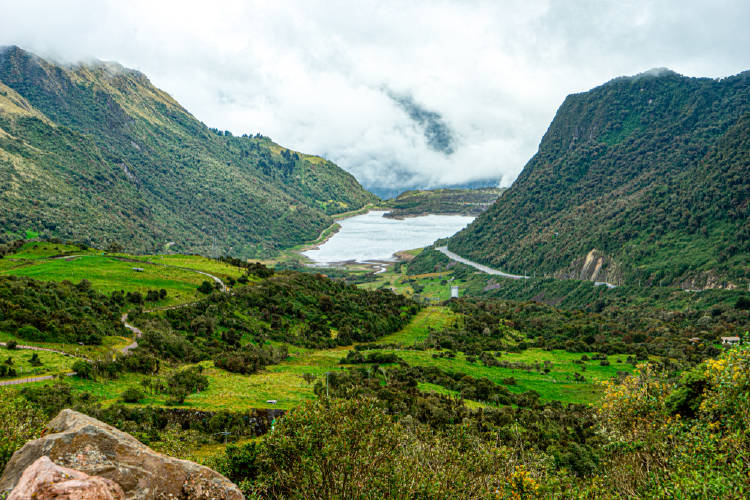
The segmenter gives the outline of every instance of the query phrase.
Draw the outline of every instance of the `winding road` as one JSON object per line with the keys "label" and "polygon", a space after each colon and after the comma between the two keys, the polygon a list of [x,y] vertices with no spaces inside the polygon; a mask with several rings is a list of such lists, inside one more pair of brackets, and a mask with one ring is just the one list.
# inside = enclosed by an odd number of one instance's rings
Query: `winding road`
{"label": "winding road", "polygon": [[512,279],[529,279],[529,276],[511,274],[468,260],[448,250],[446,245],[445,246],[435,248],[452,260],[468,265],[488,274],[501,276]]}
{"label": "winding road", "polygon": [[[142,336],[142,331],[137,327],[129,323],[128,322],[128,313],[124,313],[121,318],[121,322],[125,328],[133,332],[134,334],[134,341],[130,344],[120,349],[121,353],[128,353],[129,351],[138,347],[137,339]],[[166,267],[172,267],[190,271],[212,278],[219,286],[219,287],[222,292],[228,293],[231,291],[220,278],[209,273],[193,269],[165,264],[150,263],[148,264],[159,265]],[[156,309],[145,310],[144,312],[152,312],[158,310],[170,310],[189,306],[195,304],[195,302],[188,303]]]}
{"label": "winding road", "polygon": [[[126,355],[129,351],[138,347],[137,339],[142,335],[142,331],[138,328],[128,322],[128,313],[124,313],[121,317],[121,322],[125,328],[134,333],[134,339],[132,343],[119,350]],[[55,379],[58,375],[46,375],[42,376],[32,377],[0,381],[0,386],[5,386],[36,382]],[[209,273],[193,269],[177,266],[147,262],[147,264],[160,265],[164,267],[173,267],[190,271],[206,276],[214,280],[218,284],[221,291],[227,293],[231,291],[220,278]],[[77,356],[63,351],[47,348],[24,345],[17,345],[15,349],[20,349],[36,351],[45,351],[82,359],[89,361],[89,359],[83,356]],[[195,304],[194,302],[161,308],[158,310],[164,310],[175,309]],[[70,376],[75,375],[75,372],[66,372],[63,376]],[[5,347],[8,345],[4,342],[0,342],[0,346]],[[158,309],[145,310],[145,312],[152,312]],[[79,256],[64,256],[70,258]]]}
{"label": "winding road", "polygon": [[[446,245],[445,246],[435,248],[452,260],[475,268],[485,273],[513,279],[529,279],[531,276],[510,274],[475,262],[464,258],[448,250]],[[607,282],[599,281],[595,281],[593,286],[605,286],[610,289],[615,288],[616,285]]]}

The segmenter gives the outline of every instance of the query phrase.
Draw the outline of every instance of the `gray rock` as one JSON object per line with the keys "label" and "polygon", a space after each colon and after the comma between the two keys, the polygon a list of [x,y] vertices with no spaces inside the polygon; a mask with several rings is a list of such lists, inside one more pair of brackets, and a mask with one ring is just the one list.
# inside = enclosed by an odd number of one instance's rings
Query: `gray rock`
{"label": "gray rock", "polygon": [[180,499],[189,500],[218,499],[239,500],[244,498],[239,489],[223,476],[208,468],[189,461],[177,459],[155,452],[131,436],[95,419],[65,408],[48,425],[43,437],[27,443],[13,455],[0,478],[0,494],[11,491],[16,485],[25,469],[42,456],[47,456],[56,464],[93,475],[110,479],[119,484],[128,500],[155,499]]}

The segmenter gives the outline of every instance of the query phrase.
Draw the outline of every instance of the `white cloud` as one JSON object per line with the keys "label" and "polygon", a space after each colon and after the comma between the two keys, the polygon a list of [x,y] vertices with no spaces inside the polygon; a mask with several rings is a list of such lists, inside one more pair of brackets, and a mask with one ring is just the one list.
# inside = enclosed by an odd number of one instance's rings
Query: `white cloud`
{"label": "white cloud", "polygon": [[[747,1],[610,1],[398,2],[385,0],[369,2],[302,1],[292,2],[186,2],[128,1],[53,2],[0,0],[0,45],[16,44],[34,52],[69,62],[92,58],[117,61],[142,71],[206,124],[238,134],[260,132],[287,146],[325,156],[356,175],[367,187],[395,189],[466,183],[495,178],[508,185],[531,156],[565,94],[586,90],[614,77],[663,66],[691,76],[726,76],[749,68],[750,6]],[[411,95],[421,107],[440,114],[457,139],[455,153],[447,156],[429,149],[422,130],[383,90]]]}

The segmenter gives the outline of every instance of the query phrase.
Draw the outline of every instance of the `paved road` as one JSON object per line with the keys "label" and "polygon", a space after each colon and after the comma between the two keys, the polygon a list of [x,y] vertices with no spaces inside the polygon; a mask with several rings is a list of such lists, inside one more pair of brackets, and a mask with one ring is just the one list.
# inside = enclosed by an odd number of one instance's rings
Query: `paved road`
{"label": "paved road", "polygon": [[500,276],[513,279],[529,279],[530,276],[509,274],[469,260],[462,257],[448,250],[446,246],[438,247],[437,250],[444,254],[452,260],[468,265],[488,274]]}
{"label": "paved road", "polygon": [[[448,250],[446,246],[438,247],[436,249],[448,257],[452,260],[468,265],[488,274],[500,276],[513,279],[529,279],[530,276],[509,274],[499,270],[491,268],[464,258]],[[607,282],[599,281],[595,281],[594,286],[606,286],[611,289],[616,287],[616,285]]]}

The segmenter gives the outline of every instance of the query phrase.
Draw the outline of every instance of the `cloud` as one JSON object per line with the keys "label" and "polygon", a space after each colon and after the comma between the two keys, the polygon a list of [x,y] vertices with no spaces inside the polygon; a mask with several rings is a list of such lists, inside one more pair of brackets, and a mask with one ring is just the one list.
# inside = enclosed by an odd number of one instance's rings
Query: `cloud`
{"label": "cloud", "polygon": [[750,68],[750,32],[745,25],[750,17],[750,3],[744,0],[690,1],[548,1],[540,0],[408,2],[389,0],[354,2],[311,0],[267,2],[226,1],[216,4],[194,1],[0,1],[0,45],[15,44],[58,61],[112,60],[141,71],[208,125],[240,134],[260,132],[289,147],[329,158],[352,173],[367,187],[383,194],[408,188],[475,183],[511,184],[535,149],[565,95],[586,90],[618,76],[638,74],[649,68],[664,67],[690,76],[726,76]]}
{"label": "cloud", "polygon": [[415,101],[413,97],[409,94],[401,95],[391,91],[386,91],[387,95],[406,112],[410,119],[411,119],[422,128],[428,147],[434,151],[442,153],[448,157],[455,152],[455,139],[454,134],[450,127],[444,122],[442,115],[434,111],[427,110]]}

